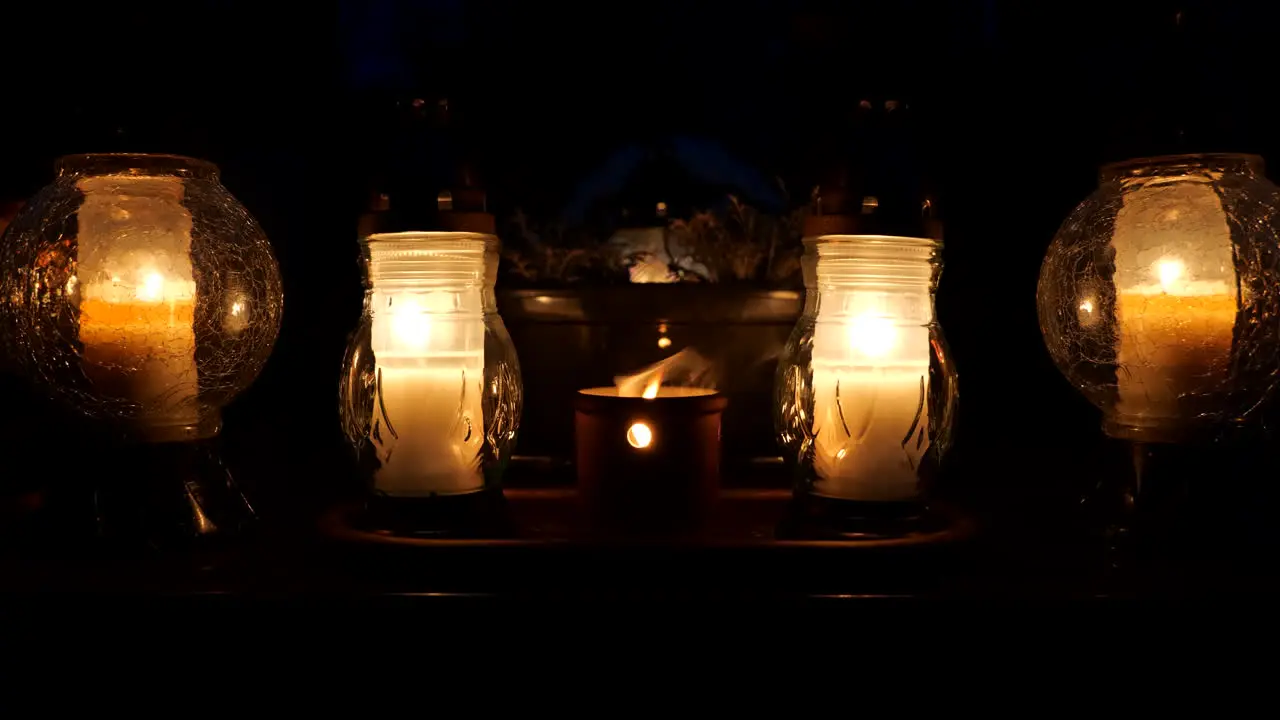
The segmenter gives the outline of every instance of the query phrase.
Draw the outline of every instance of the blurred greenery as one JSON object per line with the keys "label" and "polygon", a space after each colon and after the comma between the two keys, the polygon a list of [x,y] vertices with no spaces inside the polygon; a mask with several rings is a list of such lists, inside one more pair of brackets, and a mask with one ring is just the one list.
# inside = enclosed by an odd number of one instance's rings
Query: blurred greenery
{"label": "blurred greenery", "polygon": [[[697,211],[687,218],[671,219],[664,230],[664,247],[675,282],[746,283],[769,287],[794,287],[800,285],[801,234],[806,207],[784,215],[767,215],[731,196],[723,209]],[[549,287],[621,284],[629,283],[631,267],[655,260],[652,252],[630,248],[615,239],[620,228],[611,230],[585,227],[569,228],[556,222],[541,224],[517,210],[503,229],[502,281],[507,285]]]}

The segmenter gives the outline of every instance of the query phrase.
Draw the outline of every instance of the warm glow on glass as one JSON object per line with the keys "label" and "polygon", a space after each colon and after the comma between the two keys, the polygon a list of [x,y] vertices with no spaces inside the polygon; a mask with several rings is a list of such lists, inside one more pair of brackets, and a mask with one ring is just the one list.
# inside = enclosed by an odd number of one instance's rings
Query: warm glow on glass
{"label": "warm glow on glass", "polygon": [[635,422],[628,429],[626,435],[627,442],[634,448],[641,449],[648,448],[652,442],[653,436],[651,428],[646,424],[642,422]]}
{"label": "warm glow on glass", "polygon": [[27,377],[89,417],[114,425],[133,441],[174,442],[214,437],[221,428],[220,409],[253,380],[270,353],[279,328],[283,297],[277,265],[261,228],[217,180],[217,168],[197,159],[158,155],[104,154],[71,156],[59,160],[57,179],[30,203],[6,235],[5,252],[0,255],[4,326],[18,342],[8,344]]}
{"label": "warm glow on glass", "polygon": [[[77,214],[80,289],[81,295],[79,333],[87,375],[101,386],[148,409],[145,435],[156,438],[188,432],[199,423],[197,362],[194,326],[195,289],[191,257],[191,215],[181,202],[184,191],[182,178],[110,176],[81,179],[79,187],[86,197]],[[135,233],[131,228],[147,228]]]}
{"label": "warm glow on glass", "polygon": [[506,331],[496,313],[492,289],[496,273],[497,239],[488,235],[460,232],[406,232],[371,235],[366,239],[368,262],[366,331],[356,334],[345,372],[342,401],[350,438],[360,451],[370,451],[377,460],[372,479],[375,491],[392,497],[423,497],[474,492],[485,488],[485,463],[505,457],[515,432],[519,409],[518,367]]}
{"label": "warm glow on glass", "polygon": [[672,341],[667,337],[664,336],[659,338],[657,342],[657,346],[661,349],[667,349],[672,345]]}
{"label": "warm glow on glass", "polygon": [[1105,431],[1112,436],[1146,442],[1174,442],[1237,425],[1258,406],[1277,375],[1277,264],[1280,259],[1277,188],[1264,177],[1260,157],[1218,154],[1174,156],[1127,161],[1102,168],[1101,186],[1065,220],[1044,259],[1038,290],[1039,319],[1048,349],[1060,370],[1103,412]]}
{"label": "warm glow on glass", "polygon": [[806,255],[806,262],[815,262],[811,270],[806,267],[806,313],[787,347],[792,357],[783,359],[778,404],[783,445],[791,444],[801,462],[812,464],[811,493],[824,496],[861,501],[904,501],[918,496],[918,470],[931,445],[928,393],[931,359],[935,350],[931,295],[937,244],[926,239],[873,236],[826,236],[807,241],[814,253]]}
{"label": "warm glow on glass", "polygon": [[1219,198],[1206,183],[1183,183],[1146,187],[1127,194],[1116,217],[1112,242],[1116,257],[1118,362],[1125,369],[1117,374],[1118,392],[1117,412],[1138,426],[1180,416],[1181,397],[1197,392],[1198,387],[1222,382],[1228,372],[1232,334],[1237,308],[1231,280],[1234,274],[1230,230]]}
{"label": "warm glow on glass", "polygon": [[375,476],[376,489],[391,495],[408,496],[469,492],[483,487],[480,462],[484,368],[483,343],[484,327],[477,290],[471,312],[452,310],[454,296],[467,290],[447,291],[391,287],[380,289],[374,277],[374,311],[372,321],[372,352],[377,365],[376,409],[381,421],[370,431],[391,434],[376,440],[394,446],[394,452],[388,452]]}

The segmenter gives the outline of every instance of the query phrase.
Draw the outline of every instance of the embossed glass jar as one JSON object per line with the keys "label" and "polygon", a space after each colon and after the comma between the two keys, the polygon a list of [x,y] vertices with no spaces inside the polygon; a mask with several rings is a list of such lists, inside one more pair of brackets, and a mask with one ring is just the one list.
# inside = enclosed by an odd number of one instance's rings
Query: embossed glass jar
{"label": "embossed glass jar", "polygon": [[873,235],[829,235],[806,239],[803,266],[806,288],[805,309],[784,350],[778,369],[775,405],[775,424],[786,459],[796,472],[797,492],[834,500],[873,503],[916,503],[921,497],[920,480],[932,471],[949,444],[958,384],[934,311],[934,294],[941,267],[939,241],[922,238]]}
{"label": "embossed glass jar", "polygon": [[0,250],[0,291],[5,345],[14,364],[50,394],[94,418],[116,424],[132,438],[148,442],[197,440],[219,434],[222,407],[255,379],[273,349],[284,305],[278,265],[262,229],[219,181],[217,167],[201,160],[168,155],[90,154],[59,159],[56,179],[31,199],[6,230]]}
{"label": "embossed glass jar", "polygon": [[493,235],[470,232],[399,232],[370,234],[362,242],[367,287],[361,323],[349,341],[339,396],[344,428],[376,495],[409,498],[461,495],[498,487],[517,433],[522,405],[521,377],[515,349],[497,311],[494,298],[499,240]]}
{"label": "embossed glass jar", "polygon": [[1280,302],[1280,190],[1264,177],[1262,159],[1251,155],[1213,154],[1144,158],[1104,166],[1099,188],[1076,208],[1061,227],[1048,250],[1041,269],[1037,298],[1041,329],[1049,352],[1060,370],[1103,414],[1104,431],[1110,436],[1144,442],[1177,442],[1226,430],[1244,422],[1274,387],[1280,368],[1280,332],[1276,326]]}

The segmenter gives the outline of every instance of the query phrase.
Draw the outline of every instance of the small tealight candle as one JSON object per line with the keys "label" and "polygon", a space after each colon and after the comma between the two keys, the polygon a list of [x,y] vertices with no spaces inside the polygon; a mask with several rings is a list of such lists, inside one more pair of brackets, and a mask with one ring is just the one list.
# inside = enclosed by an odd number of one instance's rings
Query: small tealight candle
{"label": "small tealight candle", "polygon": [[719,490],[721,416],[728,400],[711,388],[665,387],[651,381],[637,397],[614,387],[588,388],[578,392],[575,420],[579,490],[594,531],[608,535],[656,535],[693,533],[704,527]]}

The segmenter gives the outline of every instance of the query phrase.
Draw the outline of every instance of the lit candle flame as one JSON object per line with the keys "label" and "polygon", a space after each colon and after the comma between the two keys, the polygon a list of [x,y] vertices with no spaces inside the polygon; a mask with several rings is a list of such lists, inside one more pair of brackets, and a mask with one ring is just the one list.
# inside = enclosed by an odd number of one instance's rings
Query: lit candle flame
{"label": "lit candle flame", "polygon": [[1092,313],[1094,309],[1094,303],[1090,300],[1085,300],[1080,304],[1079,309],[1087,313]]}
{"label": "lit candle flame", "polygon": [[875,316],[870,314],[860,316],[852,320],[848,327],[848,338],[851,347],[864,355],[871,357],[884,357],[892,351],[898,342],[898,330],[889,318]]}
{"label": "lit candle flame", "polygon": [[711,374],[712,366],[708,361],[691,348],[686,348],[634,374],[614,377],[614,381],[619,397],[627,397],[653,399],[659,396],[661,386],[674,387],[690,387],[709,388],[714,387],[714,379]]}
{"label": "lit candle flame", "polygon": [[416,349],[424,349],[428,344],[430,337],[430,318],[414,298],[398,298],[392,304],[391,311],[392,317],[391,328],[396,340],[403,345]]}
{"label": "lit candle flame", "polygon": [[142,284],[138,286],[136,293],[139,300],[154,302],[159,301],[163,299],[165,282],[162,274],[153,271],[146,274]]}
{"label": "lit candle flame", "polygon": [[1155,271],[1164,292],[1170,293],[1172,285],[1183,277],[1186,269],[1184,263],[1180,260],[1176,258],[1162,258],[1155,264]]}

